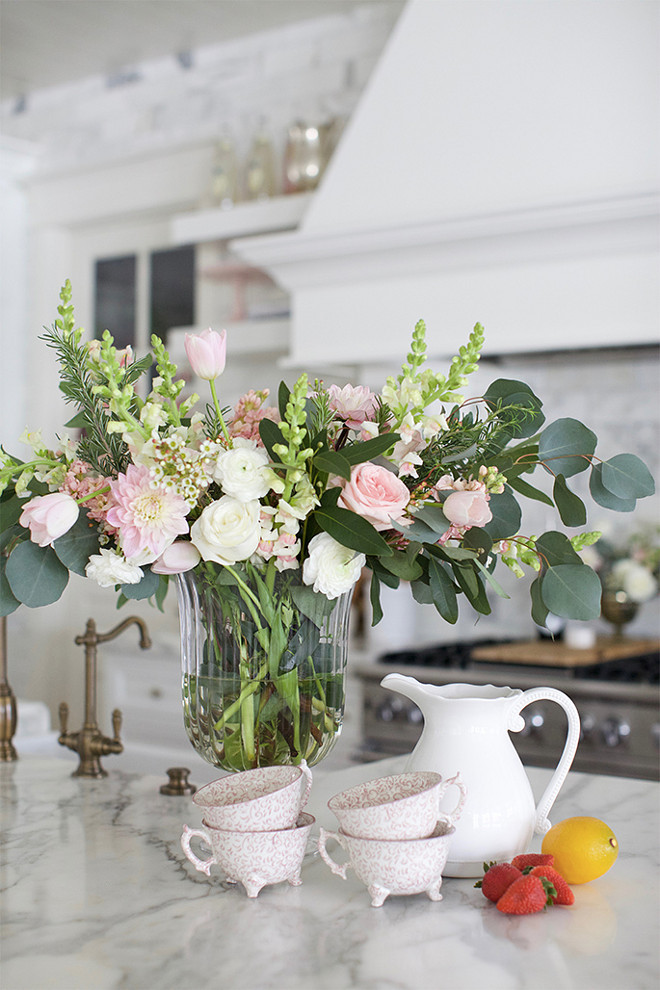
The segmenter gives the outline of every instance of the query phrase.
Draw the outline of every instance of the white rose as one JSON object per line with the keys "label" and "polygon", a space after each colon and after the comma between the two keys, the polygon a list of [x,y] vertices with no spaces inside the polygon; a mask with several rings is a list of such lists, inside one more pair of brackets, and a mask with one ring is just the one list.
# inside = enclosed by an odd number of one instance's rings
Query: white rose
{"label": "white rose", "polygon": [[100,549],[99,554],[91,556],[86,566],[85,572],[87,577],[93,579],[102,587],[113,587],[119,584],[137,584],[143,579],[143,571],[139,566],[133,563],[129,563],[123,555],[110,549]]}
{"label": "white rose", "polygon": [[313,590],[324,594],[329,599],[335,599],[352,588],[357,581],[366,562],[365,555],[345,547],[333,539],[329,534],[322,532],[311,538],[308,547],[308,556],[303,565],[303,582],[307,585],[313,585]]}
{"label": "white rose", "polygon": [[247,559],[255,552],[259,543],[261,531],[260,514],[260,503],[256,500],[244,502],[230,496],[226,495],[205,508],[191,528],[191,542],[199,551],[203,559],[217,562],[224,565],[232,565],[238,561]]}
{"label": "white rose", "polygon": [[219,454],[215,463],[213,477],[221,486],[224,493],[242,502],[248,502],[263,497],[270,489],[271,483],[268,454],[262,449],[258,449],[255,442],[242,438],[235,438],[233,447]]}
{"label": "white rose", "polygon": [[654,597],[658,590],[657,581],[648,569],[634,560],[626,559],[614,564],[611,573],[614,585],[620,588],[636,603],[643,603]]}

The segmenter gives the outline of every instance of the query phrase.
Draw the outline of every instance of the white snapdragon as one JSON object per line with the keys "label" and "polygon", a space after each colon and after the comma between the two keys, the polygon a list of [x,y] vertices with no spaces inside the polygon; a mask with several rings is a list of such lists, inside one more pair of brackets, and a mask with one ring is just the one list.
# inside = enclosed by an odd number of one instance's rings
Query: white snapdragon
{"label": "white snapdragon", "polygon": [[102,587],[113,587],[120,584],[137,584],[142,580],[143,571],[137,564],[131,563],[119,552],[109,549],[101,548],[99,553],[90,557],[85,570],[86,576],[94,580]]}
{"label": "white snapdragon", "polygon": [[336,541],[327,533],[321,532],[311,539],[308,546],[308,556],[303,565],[303,582],[307,585],[313,585],[313,591],[321,593],[332,600],[347,592],[355,585],[366,562],[365,555],[345,547]]}
{"label": "white snapdragon", "polygon": [[225,494],[242,502],[248,502],[259,499],[266,495],[271,488],[271,472],[268,468],[269,459],[265,450],[258,448],[255,441],[236,437],[231,448],[222,451],[216,458],[212,477],[222,488]]}

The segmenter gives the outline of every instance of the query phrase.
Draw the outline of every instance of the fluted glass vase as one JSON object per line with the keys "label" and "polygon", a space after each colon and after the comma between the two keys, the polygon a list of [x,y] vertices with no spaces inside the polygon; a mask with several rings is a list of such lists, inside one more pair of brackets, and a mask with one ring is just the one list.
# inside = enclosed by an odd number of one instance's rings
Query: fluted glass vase
{"label": "fluted glass vase", "polygon": [[297,764],[304,758],[310,767],[329,754],[342,728],[345,694],[345,676],[351,591],[332,601],[302,584],[299,570],[279,572],[271,565],[262,571],[245,562],[230,569],[208,562],[176,577],[181,637],[183,710],[184,724],[193,747],[207,762],[232,772],[276,764]]}

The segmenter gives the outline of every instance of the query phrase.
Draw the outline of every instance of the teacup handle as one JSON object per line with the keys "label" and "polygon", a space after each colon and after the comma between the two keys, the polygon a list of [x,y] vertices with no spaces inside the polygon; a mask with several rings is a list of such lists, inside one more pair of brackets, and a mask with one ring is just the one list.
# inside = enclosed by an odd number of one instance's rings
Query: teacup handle
{"label": "teacup handle", "polygon": [[556,702],[564,709],[568,720],[568,731],[565,745],[557,767],[536,808],[534,831],[538,834],[545,834],[552,826],[547,816],[557,797],[572,764],[580,738],[580,720],[578,712],[572,700],[565,693],[553,688],[541,687],[524,691],[514,702],[510,711],[508,727],[510,731],[520,731],[525,724],[520,714],[521,709],[536,701],[549,700]]}
{"label": "teacup handle", "polygon": [[305,782],[300,804],[300,810],[302,810],[306,805],[309,798],[313,780],[312,773],[304,759],[300,762],[299,766],[303,773],[305,778]]}
{"label": "teacup handle", "polygon": [[208,876],[210,875],[210,869],[214,862],[213,856],[207,860],[201,860],[192,852],[190,844],[193,837],[197,835],[201,837],[207,845],[211,846],[210,840],[205,830],[201,829],[191,829],[185,824],[181,838],[181,846],[183,851],[186,856],[193,864],[198,871],[203,872]]}
{"label": "teacup handle", "polygon": [[455,776],[444,781],[438,792],[438,801],[442,798],[450,786],[456,786],[459,791],[459,799],[453,811],[449,813],[440,813],[439,817],[446,821],[453,826],[460,817],[464,808],[467,796],[467,792],[458,772]]}
{"label": "teacup handle", "polygon": [[351,862],[343,864],[339,864],[331,857],[327,851],[326,844],[329,839],[333,838],[343,847],[340,834],[336,832],[329,831],[321,827],[318,843],[318,847],[321,857],[330,868],[333,873],[341,877],[345,880],[347,879],[347,869]]}

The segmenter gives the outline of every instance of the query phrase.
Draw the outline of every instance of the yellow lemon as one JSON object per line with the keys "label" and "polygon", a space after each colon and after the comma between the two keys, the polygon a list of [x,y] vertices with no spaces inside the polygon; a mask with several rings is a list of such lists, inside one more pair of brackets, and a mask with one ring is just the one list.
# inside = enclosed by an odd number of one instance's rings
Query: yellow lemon
{"label": "yellow lemon", "polygon": [[616,860],[618,853],[618,843],[616,837],[609,826],[601,820],[591,817],[573,817],[564,820],[551,827],[542,840],[542,853],[554,855],[554,866],[570,885],[589,882],[601,876],[609,870]]}

